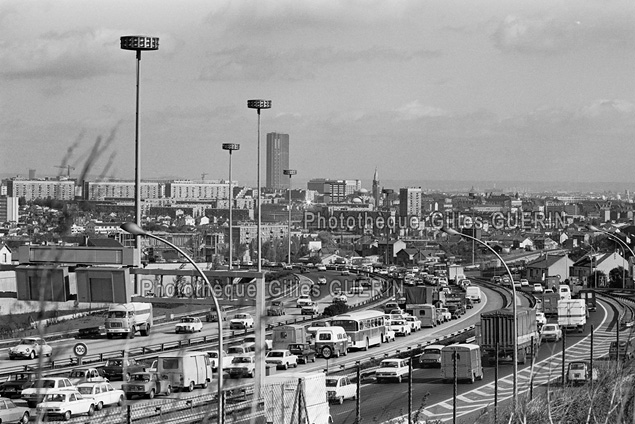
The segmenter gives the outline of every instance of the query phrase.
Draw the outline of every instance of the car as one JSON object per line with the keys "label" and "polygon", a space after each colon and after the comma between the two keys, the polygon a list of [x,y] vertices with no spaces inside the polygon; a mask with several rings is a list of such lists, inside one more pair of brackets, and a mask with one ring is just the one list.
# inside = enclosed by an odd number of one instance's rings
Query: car
{"label": "car", "polygon": [[282,266],[283,270],[293,270],[293,264],[289,263],[283,263]]}
{"label": "car", "polygon": [[0,423],[10,422],[14,422],[22,424],[27,424],[30,419],[30,410],[28,407],[16,405],[12,400],[8,398],[0,397]]}
{"label": "car", "polygon": [[549,288],[546,289],[545,288],[543,293],[546,294],[554,293],[553,289]]}
{"label": "car", "polygon": [[357,400],[357,384],[352,382],[348,376],[327,376],[326,381],[327,399],[331,402],[336,402],[342,405],[345,399]]}
{"label": "car", "polygon": [[591,369],[589,362],[585,361],[573,361],[569,363],[566,376],[567,383],[572,384],[570,385],[584,384],[592,380],[597,381],[599,376],[598,375],[598,369],[596,368]]}
{"label": "car", "polygon": [[332,303],[347,303],[348,299],[346,295],[345,294],[340,292],[341,293],[334,294],[332,299]]}
{"label": "car", "polygon": [[539,329],[547,323],[547,320],[545,314],[542,312],[536,312],[536,321],[539,328]]}
{"label": "car", "polygon": [[249,314],[245,313],[236,313],[230,321],[229,329],[243,329],[254,328],[254,321],[253,317]]}
{"label": "car", "polygon": [[345,268],[341,270],[340,275],[343,276],[350,276],[351,274],[349,269]]}
{"label": "car", "polygon": [[66,422],[73,416],[87,414],[89,417],[94,415],[96,408],[94,400],[84,396],[76,390],[64,389],[66,390],[56,390],[46,395],[43,401],[37,405],[37,410],[38,416],[47,417],[62,417]]}
{"label": "car", "polygon": [[144,371],[147,366],[146,362],[141,362],[129,357],[127,358],[118,357],[118,358],[108,358],[103,368],[102,367],[103,376],[112,381],[112,380],[119,379],[123,381],[129,381],[132,374],[138,372]]}
{"label": "car", "polygon": [[326,271],[327,269],[325,265],[323,264],[317,264],[316,266],[316,270],[319,271]]}
{"label": "car", "polygon": [[526,279],[520,279],[520,284],[521,288],[529,288],[530,285],[528,280]]}
{"label": "car", "polygon": [[407,321],[403,320],[391,320],[389,325],[390,329],[394,331],[397,336],[406,336],[410,335],[412,331],[410,325]]}
{"label": "car", "polygon": [[302,364],[306,364],[310,361],[315,362],[316,353],[311,344],[309,343],[292,343],[288,345],[289,351],[293,354],[297,356],[297,362]]}
{"label": "car", "polygon": [[327,281],[326,277],[320,276],[317,280],[318,285],[327,285]]}
{"label": "car", "polygon": [[68,377],[72,384],[76,386],[81,383],[94,382],[106,382],[109,380],[103,376],[103,372],[101,369],[99,370],[93,367],[83,367],[81,368],[77,368],[72,370],[68,376]]}
{"label": "car", "polygon": [[419,367],[423,368],[428,367],[441,367],[441,351],[445,345],[432,344],[427,346],[423,349],[422,353],[419,357]]}
{"label": "car", "polygon": [[352,285],[349,290],[349,294],[363,294],[364,290],[364,287],[361,285]]}
{"label": "car", "polygon": [[275,349],[268,352],[265,358],[265,363],[271,365],[275,365],[277,369],[283,369],[285,370],[291,367],[297,368],[298,364],[298,357],[290,352],[288,349]]}
{"label": "car", "polygon": [[272,301],[271,301],[270,305],[267,309],[267,315],[270,316],[280,316],[285,315],[285,311],[284,302],[280,300],[274,300]]}
{"label": "car", "polygon": [[311,315],[315,315],[319,314],[319,308],[317,304],[318,303],[313,302],[313,303],[309,305],[305,305],[301,307],[301,314],[304,315],[306,314]]}
{"label": "car", "polygon": [[541,333],[542,341],[554,341],[556,342],[562,339],[562,330],[558,324],[546,324],[542,326]]}
{"label": "car", "polygon": [[385,343],[394,342],[396,339],[396,335],[395,331],[390,328],[391,327],[386,327],[385,329],[384,340]]}
{"label": "car", "polygon": [[175,326],[175,333],[185,333],[187,332],[192,333],[197,332],[201,332],[203,328],[203,324],[199,317],[186,316],[181,318],[179,322]]}
{"label": "car", "polygon": [[[242,346],[243,346],[247,347],[250,352],[255,352],[256,348],[256,338],[255,334],[251,334],[246,336],[245,337],[242,344]],[[265,344],[265,350],[271,350],[273,341],[270,339],[266,339],[264,340]]]}
{"label": "car", "polygon": [[533,286],[533,292],[536,293],[543,293],[543,287],[541,283],[534,283]]}
{"label": "car", "polygon": [[75,388],[69,379],[65,377],[44,377],[36,382],[36,383],[33,387],[23,390],[21,394],[21,398],[26,401],[29,407],[34,408],[45,398],[47,394],[51,393],[59,389],[75,389]]}
{"label": "car", "polygon": [[[219,350],[212,350],[210,351],[206,351],[210,360],[212,371],[215,372],[218,370],[219,362]],[[228,354],[224,350],[223,355],[223,363],[220,370],[225,370],[233,360],[233,356]]]}
{"label": "car", "polygon": [[255,375],[255,359],[254,355],[239,355],[233,357],[232,363],[228,367],[226,371],[229,374],[230,378],[235,378],[248,377],[253,378]]}
{"label": "car", "polygon": [[20,340],[16,346],[9,348],[9,359],[13,360],[18,358],[31,359],[42,356],[50,357],[52,353],[52,348],[42,337],[25,337]]}
{"label": "car", "polygon": [[397,302],[391,301],[392,302],[387,302],[383,307],[383,309],[385,313],[389,313],[393,310],[396,309],[400,309],[399,305]]}
{"label": "car", "polygon": [[126,398],[124,391],[120,389],[116,389],[108,382],[89,382],[78,384],[76,387],[78,392],[82,394],[84,397],[93,399],[96,410],[100,410],[105,406],[115,405],[122,406]]}
{"label": "car", "polygon": [[241,344],[242,345],[237,345],[229,346],[227,349],[227,354],[231,356],[252,355],[254,354],[255,350],[255,344],[250,346]]}
{"label": "car", "polygon": [[502,280],[500,276],[493,276],[491,280],[492,283],[497,284],[501,284],[502,282]]}
{"label": "car", "polygon": [[296,301],[296,304],[297,308],[301,308],[306,305],[310,305],[314,303],[310,295],[304,294],[300,295]]}
{"label": "car", "polygon": [[442,321],[445,322],[451,321],[452,317],[451,313],[449,312],[448,308],[437,308],[437,315],[441,316],[442,317]]}
{"label": "car", "polygon": [[465,298],[465,308],[468,309],[472,309],[474,305],[472,299],[468,298]]}
{"label": "car", "polygon": [[162,394],[168,396],[171,394],[172,388],[169,379],[160,377],[158,373],[154,372],[140,372],[132,375],[131,379],[129,382],[122,384],[122,390],[127,397],[131,398],[135,396],[144,397],[152,399],[157,395]]}
{"label": "car", "polygon": [[375,372],[376,381],[379,383],[389,380],[396,380],[396,382],[401,383],[403,379],[407,379],[409,371],[409,359],[391,358],[382,360],[378,368]]}
{"label": "car", "polygon": [[408,315],[403,318],[410,324],[411,328],[411,331],[414,332],[421,330],[421,321],[420,319],[416,317],[411,315]]}
{"label": "car", "polygon": [[28,371],[18,371],[10,374],[6,381],[0,383],[0,396],[7,398],[19,398],[23,390],[34,386],[38,379],[40,373]]}

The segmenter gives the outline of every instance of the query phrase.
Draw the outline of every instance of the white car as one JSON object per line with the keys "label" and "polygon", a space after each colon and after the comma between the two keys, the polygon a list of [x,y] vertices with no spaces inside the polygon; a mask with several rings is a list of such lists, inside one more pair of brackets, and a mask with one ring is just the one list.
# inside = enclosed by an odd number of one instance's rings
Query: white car
{"label": "white car", "polygon": [[75,389],[75,387],[67,377],[45,377],[36,382],[36,384],[32,387],[21,391],[21,398],[26,401],[29,407],[34,408],[45,398],[47,394],[57,391],[59,389]]}
{"label": "white car", "polygon": [[230,324],[229,329],[246,329],[254,327],[254,321],[253,317],[249,314],[245,313],[239,313],[234,315],[234,317],[230,320]]}
{"label": "white car", "polygon": [[397,336],[407,336],[411,334],[411,329],[410,325],[407,321],[403,320],[392,320],[391,319],[389,328],[394,331]]}
{"label": "white car", "polygon": [[541,330],[542,341],[554,341],[556,342],[562,339],[562,331],[558,324],[544,324]]}
{"label": "white car", "polygon": [[183,332],[183,333],[187,332],[191,333],[198,332],[202,331],[203,325],[199,317],[195,317],[188,316],[180,318],[182,319],[175,326],[175,332],[178,333]]}
{"label": "white car", "polygon": [[395,380],[400,384],[404,378],[406,380],[409,372],[409,364],[408,359],[391,358],[391,359],[382,360],[375,374],[378,384],[387,380]]}
{"label": "white car", "polygon": [[312,305],[313,301],[310,295],[300,295],[297,300],[296,303],[297,308],[302,308],[303,306]]}
{"label": "white car", "polygon": [[52,353],[52,348],[42,337],[26,337],[21,339],[17,346],[9,348],[9,359],[14,360],[12,359],[20,358],[33,359],[37,357],[44,356],[50,357]]}
{"label": "white car", "polygon": [[520,279],[520,284],[521,288],[529,287],[529,281],[526,279]]}
{"label": "white car", "polygon": [[254,355],[240,355],[234,357],[231,364],[228,366],[226,370],[230,377],[233,378],[249,377],[252,378],[255,376],[255,359]]}
{"label": "white car", "polygon": [[543,288],[542,284],[538,283],[534,283],[533,286],[533,292],[536,293],[543,293]]}
{"label": "white car", "polygon": [[409,323],[411,327],[411,331],[414,332],[421,330],[421,320],[418,318],[414,316],[410,315],[406,315],[403,319]]}
{"label": "white car", "polygon": [[93,417],[96,407],[93,398],[85,397],[76,390],[66,390],[57,390],[47,394],[43,401],[37,405],[37,410],[38,416],[43,416],[47,417],[56,416],[62,417],[66,422],[73,416],[86,414]]}
{"label": "white car", "polygon": [[271,365],[275,365],[277,369],[283,369],[285,370],[291,367],[297,368],[298,364],[298,357],[286,349],[275,349],[268,352],[265,358],[265,363]]}
{"label": "white car", "polygon": [[539,328],[540,328],[546,324],[547,322],[547,320],[544,313],[542,312],[536,312],[536,321]]}
{"label": "white car", "polygon": [[393,342],[396,340],[396,336],[395,331],[391,329],[388,327],[386,327],[384,338],[384,343]]}
{"label": "white car", "polygon": [[98,369],[91,367],[87,367],[85,368],[77,368],[72,370],[68,376],[68,377],[72,384],[76,386],[81,383],[106,382],[110,381],[102,375]]}
{"label": "white car", "polygon": [[309,305],[305,305],[301,307],[301,314],[304,315],[306,314],[311,315],[315,315],[319,314],[319,308],[317,304],[318,303],[313,302],[313,303]]}
{"label": "white car", "polygon": [[316,270],[319,271],[326,271],[327,269],[325,265],[323,264],[317,264],[316,266]]}
{"label": "white car", "polygon": [[348,300],[346,295],[343,293],[338,293],[333,296],[332,303],[347,303]]}
{"label": "white car", "polygon": [[446,308],[438,308],[437,311],[437,315],[438,315],[442,317],[442,321],[445,322],[451,321],[452,317],[452,316],[448,309]]}
{"label": "white car", "polygon": [[124,402],[126,397],[124,391],[119,389],[115,389],[109,382],[94,382],[92,383],[84,383],[77,385],[77,391],[85,397],[92,399],[96,410],[101,410],[105,406],[114,405],[121,406]]}
{"label": "white car", "polygon": [[341,405],[345,399],[349,399],[356,400],[357,396],[357,384],[350,381],[349,377],[345,376],[328,376],[326,379],[327,399],[330,401],[335,401]]}
{"label": "white car", "polygon": [[[212,370],[213,372],[217,371],[219,362],[219,354],[218,350],[212,350],[210,351],[206,351],[210,359]],[[223,354],[223,363],[220,370],[225,370],[231,363],[233,359],[233,355],[230,355],[225,352]]]}

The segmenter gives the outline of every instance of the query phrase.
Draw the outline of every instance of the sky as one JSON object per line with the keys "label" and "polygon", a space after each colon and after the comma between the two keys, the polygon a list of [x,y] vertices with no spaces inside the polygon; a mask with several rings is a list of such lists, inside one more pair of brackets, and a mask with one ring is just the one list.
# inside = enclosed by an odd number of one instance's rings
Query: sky
{"label": "sky", "polygon": [[0,175],[25,177],[32,168],[38,177],[67,174],[69,164],[72,178],[84,172],[96,178],[134,179],[135,160],[136,53],[120,49],[121,35],[146,35],[160,38],[160,50],[142,52],[140,61],[139,136],[141,178],[227,179],[229,159],[221,143],[240,143],[240,150],[232,155],[233,179],[246,185],[257,180],[258,115],[246,106],[249,99],[271,99],[273,108],[261,111],[261,177],[264,184],[265,133],[282,132],[290,136],[290,167],[298,170],[297,182],[313,178],[360,179],[369,187],[376,168],[381,180],[419,180],[424,187],[433,180],[490,181],[522,181],[633,182],[635,178],[635,2],[624,0],[389,0],[257,0],[171,1],[1,0],[0,11]]}

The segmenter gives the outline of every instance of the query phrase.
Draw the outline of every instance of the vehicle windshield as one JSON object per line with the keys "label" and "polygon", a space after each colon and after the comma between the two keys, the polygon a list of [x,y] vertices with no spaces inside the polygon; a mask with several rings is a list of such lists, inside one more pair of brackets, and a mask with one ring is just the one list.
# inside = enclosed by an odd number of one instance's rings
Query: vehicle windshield
{"label": "vehicle windshield", "polygon": [[276,351],[272,351],[267,355],[270,357],[282,357],[284,356],[284,352]]}
{"label": "vehicle windshield", "polygon": [[380,367],[385,368],[397,368],[399,363],[390,361],[391,362],[382,362],[380,366]]}
{"label": "vehicle windshield", "polygon": [[92,394],[92,390],[93,388],[89,386],[81,386],[76,389],[82,394],[85,395],[90,395]]}
{"label": "vehicle windshield", "polygon": [[219,356],[218,352],[208,352],[208,356],[211,358],[218,358]]}
{"label": "vehicle windshield", "polygon": [[13,374],[9,377],[8,381],[19,381],[30,380],[34,380],[35,374],[25,374],[19,373],[21,374]]}
{"label": "vehicle windshield", "polygon": [[112,311],[108,312],[107,318],[126,318],[126,312],[124,311]]}
{"label": "vehicle windshield", "polygon": [[41,387],[44,388],[55,388],[55,380],[52,380],[46,379],[41,381]]}
{"label": "vehicle windshield", "polygon": [[441,353],[440,349],[425,349],[423,352],[423,354],[433,354],[437,355]]}
{"label": "vehicle windshield", "polygon": [[45,401],[48,402],[64,402],[66,397],[66,394],[62,393],[53,393],[55,394],[50,394],[46,396]]}
{"label": "vehicle windshield", "polygon": [[336,379],[327,379],[326,382],[326,386],[329,387],[337,387],[337,384],[338,380]]}
{"label": "vehicle windshield", "polygon": [[190,317],[185,317],[181,319],[181,322],[186,323],[194,322],[195,321],[194,318]]}
{"label": "vehicle windshield", "polygon": [[26,339],[22,339],[19,344],[28,345],[36,344],[36,340],[34,339],[28,339],[24,338]]}
{"label": "vehicle windshield", "polygon": [[235,357],[232,362],[235,363],[249,363],[251,362],[251,358],[247,357]]}
{"label": "vehicle windshield", "polygon": [[393,321],[393,325],[404,325],[404,321]]}
{"label": "vehicle windshield", "polygon": [[135,374],[133,378],[135,380],[133,381],[149,382],[150,380],[150,375],[148,374]]}
{"label": "vehicle windshield", "polygon": [[86,370],[81,369],[79,370],[72,370],[69,376],[71,378],[80,378],[85,376]]}
{"label": "vehicle windshield", "polygon": [[121,367],[123,363],[122,360],[118,359],[110,359],[106,362],[106,366],[115,367]]}
{"label": "vehicle windshield", "polygon": [[585,369],[585,364],[579,363],[571,363],[570,368],[572,370],[581,370]]}
{"label": "vehicle windshield", "polygon": [[338,326],[343,327],[345,331],[358,331],[358,323],[354,320],[347,320],[343,319],[341,320],[335,320],[332,322],[333,326]]}
{"label": "vehicle windshield", "polygon": [[543,327],[543,331],[553,331],[557,328],[553,325],[546,325]]}

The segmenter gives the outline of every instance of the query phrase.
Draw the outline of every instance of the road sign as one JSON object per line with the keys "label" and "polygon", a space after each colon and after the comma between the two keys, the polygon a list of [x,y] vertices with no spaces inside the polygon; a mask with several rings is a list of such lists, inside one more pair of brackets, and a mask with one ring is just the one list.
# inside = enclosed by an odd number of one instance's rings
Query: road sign
{"label": "road sign", "polygon": [[73,351],[77,357],[82,357],[86,355],[88,351],[87,346],[83,343],[78,343],[74,345]]}

